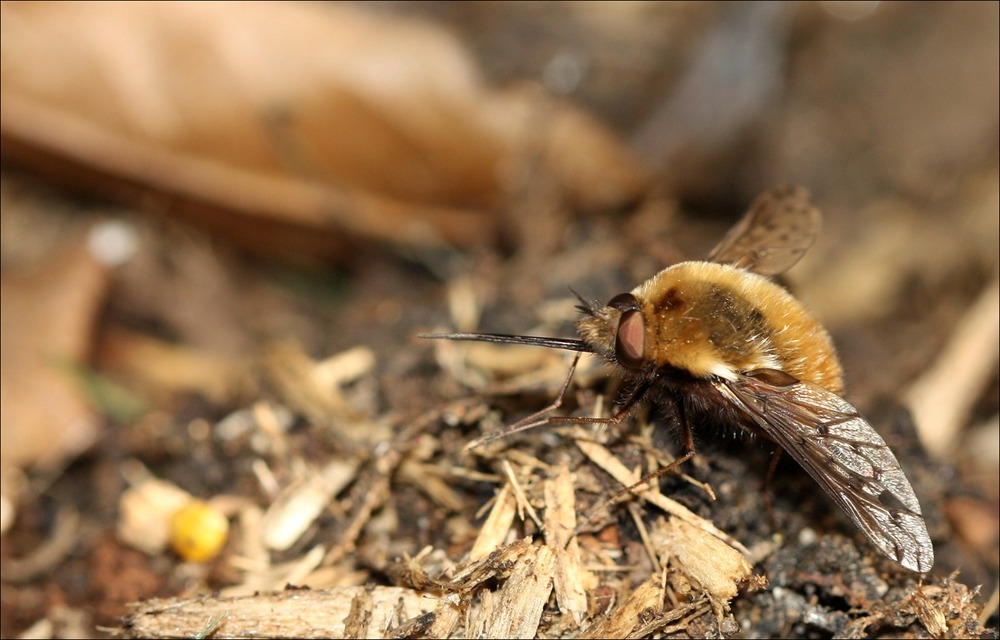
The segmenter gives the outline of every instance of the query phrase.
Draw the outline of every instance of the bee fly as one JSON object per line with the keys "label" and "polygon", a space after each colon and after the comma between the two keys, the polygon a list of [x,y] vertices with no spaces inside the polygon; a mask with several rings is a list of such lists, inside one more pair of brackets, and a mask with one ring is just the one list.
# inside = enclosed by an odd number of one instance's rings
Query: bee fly
{"label": "bee fly", "polygon": [[707,261],[683,262],[665,269],[631,291],[614,296],[606,305],[584,302],[577,326],[579,339],[472,333],[428,334],[421,337],[533,345],[595,354],[612,364],[629,389],[615,417],[583,419],[590,422],[619,422],[642,400],[672,404],[685,434],[689,458],[694,450],[689,421],[729,424],[766,437],[791,454],[882,552],[905,568],[925,574],[933,565],[933,550],[918,500],[893,453],[872,426],[843,398],[842,371],[828,333],[793,296],[766,277],[782,273],[798,261],[817,236],[821,217],[803,187],[776,188],[757,197],[744,217],[709,254]]}

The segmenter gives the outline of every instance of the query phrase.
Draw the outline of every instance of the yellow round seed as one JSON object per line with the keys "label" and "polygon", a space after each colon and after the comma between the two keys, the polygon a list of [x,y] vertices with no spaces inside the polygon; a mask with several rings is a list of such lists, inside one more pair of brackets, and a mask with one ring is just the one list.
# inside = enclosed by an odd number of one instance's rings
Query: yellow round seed
{"label": "yellow round seed", "polygon": [[171,519],[170,528],[170,544],[177,554],[187,562],[206,562],[215,558],[226,543],[229,525],[228,519],[219,511],[203,501],[193,500],[174,514]]}

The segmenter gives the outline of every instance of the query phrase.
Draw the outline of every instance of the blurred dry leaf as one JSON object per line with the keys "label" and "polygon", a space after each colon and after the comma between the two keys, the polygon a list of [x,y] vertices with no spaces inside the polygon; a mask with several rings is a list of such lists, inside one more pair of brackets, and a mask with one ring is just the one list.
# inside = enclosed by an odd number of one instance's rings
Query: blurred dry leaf
{"label": "blurred dry leaf", "polygon": [[638,199],[646,185],[645,174],[628,150],[594,120],[567,105],[553,103],[537,91],[486,89],[469,57],[454,38],[435,27],[338,5],[194,3],[186,4],[3,4],[0,82],[4,96],[0,118],[4,157],[117,196],[156,196],[249,246],[275,254],[296,250],[326,257],[344,256],[358,238],[404,246],[467,245],[496,241],[500,228],[495,212],[524,179],[527,170],[540,171],[570,205],[585,208],[620,206]]}
{"label": "blurred dry leaf", "polygon": [[197,392],[214,401],[221,403],[234,396],[246,374],[246,364],[237,359],[214,355],[203,351],[172,344],[135,332],[123,329],[107,330],[100,343],[98,356],[101,366],[127,375],[133,380],[140,380],[152,384],[156,389]]}
{"label": "blurred dry leaf", "polygon": [[116,527],[117,536],[122,543],[142,551],[150,555],[158,555],[166,549],[171,533],[171,519],[174,514],[192,501],[193,497],[187,492],[170,482],[153,477],[143,470],[138,473],[147,475],[122,494],[119,503],[119,515]]}
{"label": "blurred dry leaf", "polygon": [[0,336],[0,420],[4,428],[0,432],[0,465],[23,467],[57,467],[90,445],[97,435],[97,420],[73,374],[73,366],[87,360],[94,325],[107,285],[107,268],[94,258],[82,241],[63,249],[33,273],[4,273],[0,290],[0,305],[3,309]]}

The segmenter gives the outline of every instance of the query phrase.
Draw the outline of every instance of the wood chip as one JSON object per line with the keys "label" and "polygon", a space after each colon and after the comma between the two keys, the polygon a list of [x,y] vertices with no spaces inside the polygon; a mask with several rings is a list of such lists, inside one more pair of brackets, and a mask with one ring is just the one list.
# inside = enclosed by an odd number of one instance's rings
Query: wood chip
{"label": "wood chip", "polygon": [[137,484],[124,492],[119,502],[119,516],[116,525],[116,532],[119,539],[125,544],[140,550],[149,555],[158,555],[166,549],[169,539],[170,517],[191,500],[192,496],[172,483],[148,475]]}
{"label": "wood chip", "polygon": [[473,591],[488,581],[495,579],[506,579],[513,568],[519,564],[524,556],[529,553],[533,545],[531,538],[526,537],[505,545],[501,546],[482,559],[467,562],[459,567],[451,582],[451,588],[464,592],[469,592]]}
{"label": "wood chip", "polygon": [[433,621],[424,635],[429,638],[444,638],[451,637],[458,626],[461,619],[461,610],[456,604],[447,600],[443,599],[438,601],[438,604],[434,612],[435,616]]}
{"label": "wood chip", "polygon": [[502,464],[505,476],[507,477],[513,490],[517,505],[517,510],[518,518],[523,521],[526,515],[532,519],[539,528],[543,527],[542,522],[537,513],[531,504],[521,485],[513,468],[508,460],[504,460]]}
{"label": "wood chip", "polygon": [[315,520],[327,507],[332,498],[355,479],[360,465],[359,461],[335,460],[320,470],[313,473],[302,483],[288,487],[272,504],[265,513],[262,525],[265,545],[271,549],[281,551],[288,549],[312,526]]}
{"label": "wood chip", "polygon": [[460,512],[464,505],[463,497],[451,487],[442,477],[441,469],[437,465],[423,463],[410,457],[406,457],[402,462],[397,473],[397,481],[408,483],[420,490],[438,506],[448,511],[455,512]]}
{"label": "wood chip", "polygon": [[375,363],[375,354],[371,349],[365,346],[357,346],[332,356],[315,364],[312,371],[313,378],[319,386],[329,388],[346,385],[359,379],[368,374],[373,370]]}
{"label": "wood chip", "polygon": [[239,385],[244,382],[247,375],[247,363],[239,359],[210,354],[205,350],[175,344],[131,330],[117,328],[104,332],[100,345],[100,366],[138,379],[156,388],[180,392],[196,392],[220,404],[232,402]]}
{"label": "wood chip", "polygon": [[649,578],[630,595],[621,605],[617,607],[605,617],[597,621],[581,633],[579,637],[600,638],[622,638],[627,637],[640,619],[648,617],[647,613],[651,611],[658,613],[662,608],[664,596],[661,575],[657,573]]}
{"label": "wood chip", "polygon": [[724,542],[706,532],[700,527],[693,526],[677,518],[672,518],[668,521],[660,520],[651,533],[652,542],[664,556],[669,555],[670,564],[675,564],[689,576],[695,579],[716,600],[728,600],[737,595],[741,583],[751,574],[752,566],[740,553]]}
{"label": "wood chip", "polygon": [[169,598],[149,600],[135,606],[135,611],[126,618],[123,633],[126,638],[162,638],[195,637],[204,629],[207,621],[222,614],[226,614],[216,631],[216,636],[233,638],[380,637],[397,625],[398,617],[408,620],[432,611],[436,602],[413,590],[394,587],[342,587],[325,590],[293,590],[242,597],[206,597],[186,599]]}
{"label": "wood chip", "polygon": [[[746,555],[750,554],[746,547],[731,536],[720,530],[710,522],[698,516],[682,505],[664,496],[654,486],[636,491],[637,496],[676,517],[711,534]],[[574,435],[577,445],[590,460],[609,474],[624,487],[631,487],[641,480],[639,474],[630,470],[604,447],[594,442],[585,431],[580,430]]]}
{"label": "wood chip", "polygon": [[545,524],[546,544],[555,553],[556,565],[554,576],[554,587],[558,604],[561,611],[572,616],[578,626],[587,614],[587,591],[597,587],[597,581],[593,574],[582,566],[580,548],[575,533],[577,524],[576,515],[576,506],[572,474],[567,465],[562,465],[555,477],[546,481],[544,491],[546,508],[545,515]]}
{"label": "wood chip", "polygon": [[555,553],[548,546],[531,546],[518,563],[511,575],[499,592],[488,612],[484,609],[480,630],[475,636],[485,638],[534,638],[541,620],[541,615],[552,591],[555,562]]}
{"label": "wood chip", "polygon": [[350,609],[345,622],[344,636],[348,638],[366,638],[371,636],[370,629],[373,605],[371,594],[366,590],[360,590],[351,600]]}
{"label": "wood chip", "polygon": [[496,498],[492,509],[469,553],[469,560],[474,561],[482,559],[494,551],[506,541],[516,514],[517,504],[511,487],[508,483],[501,489]]}
{"label": "wood chip", "polygon": [[367,485],[364,491],[355,487],[356,494],[363,497],[363,501],[353,513],[336,546],[332,547],[324,559],[324,564],[329,566],[337,563],[346,556],[349,552],[354,550],[356,541],[371,519],[373,513],[389,500],[391,477],[401,461],[402,457],[397,451],[391,450],[380,457],[376,461],[370,477],[366,479]]}
{"label": "wood chip", "polygon": [[983,388],[997,364],[1000,320],[1000,284],[995,279],[984,291],[956,328],[933,367],[929,370],[910,387],[905,396],[912,411],[917,430],[924,447],[934,456],[942,458],[952,454],[958,441],[960,432]]}

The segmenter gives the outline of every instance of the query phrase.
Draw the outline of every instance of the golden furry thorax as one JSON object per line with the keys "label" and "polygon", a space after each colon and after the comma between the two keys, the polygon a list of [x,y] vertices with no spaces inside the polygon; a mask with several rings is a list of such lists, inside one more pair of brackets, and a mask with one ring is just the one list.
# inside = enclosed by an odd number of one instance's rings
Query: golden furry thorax
{"label": "golden furry thorax", "polygon": [[[762,276],[730,266],[705,262],[685,262],[664,269],[631,292],[639,304],[644,328],[642,344],[637,346],[642,355],[644,369],[651,371],[661,367],[681,369],[698,378],[720,377],[730,379],[738,374],[759,369],[776,369],[800,379],[815,383],[837,394],[843,391],[841,368],[828,333],[803,305],[783,288]],[[618,330],[623,317],[622,310],[609,305],[591,310],[577,323],[581,337],[598,355],[617,363]]]}

